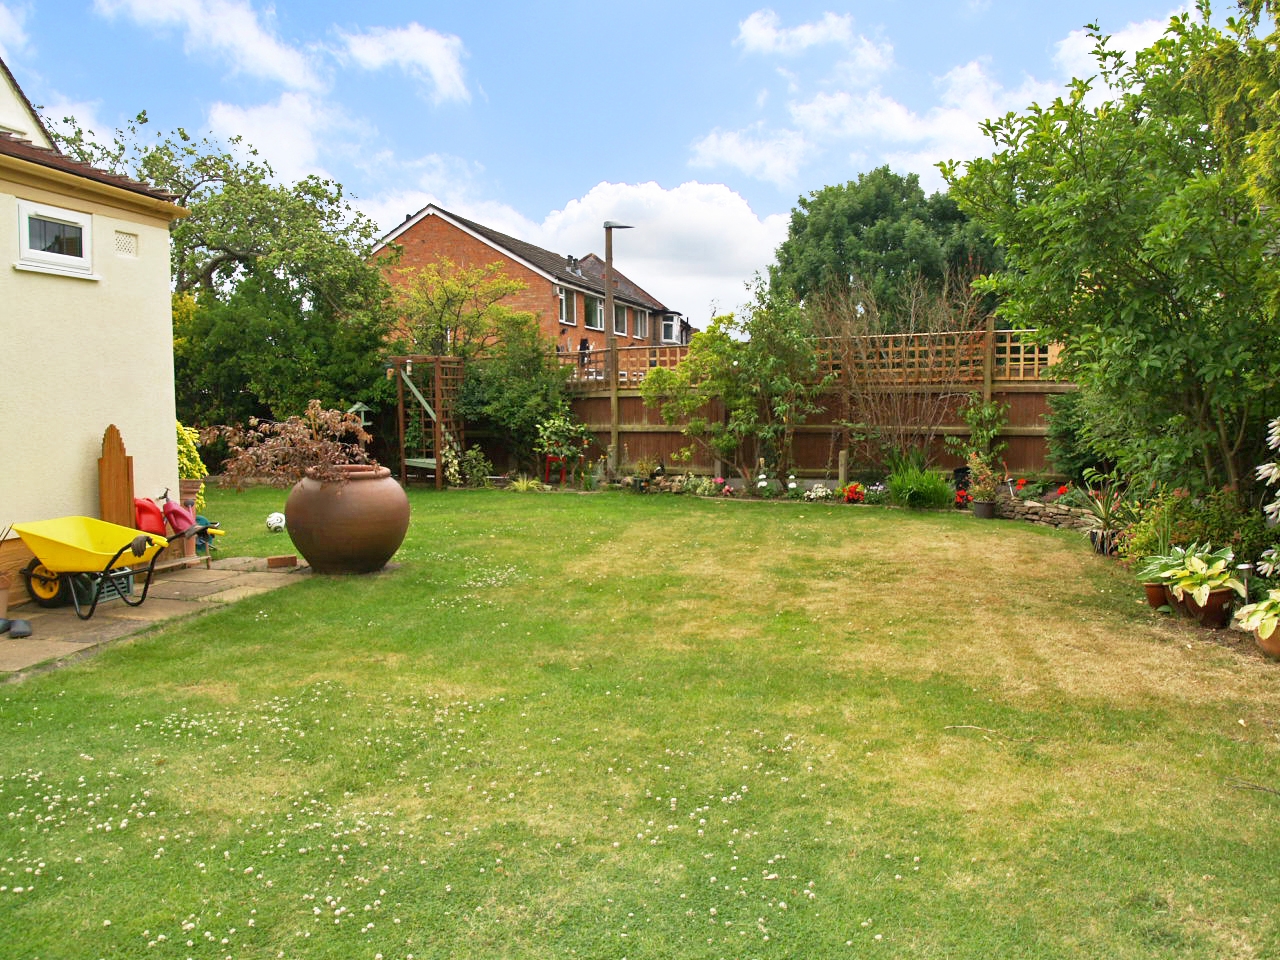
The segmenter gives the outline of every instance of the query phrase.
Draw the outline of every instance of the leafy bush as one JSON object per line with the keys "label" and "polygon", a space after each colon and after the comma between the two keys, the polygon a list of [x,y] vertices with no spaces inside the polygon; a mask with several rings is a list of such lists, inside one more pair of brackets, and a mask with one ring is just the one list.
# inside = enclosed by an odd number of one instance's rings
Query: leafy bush
{"label": "leafy bush", "polygon": [[895,504],[913,509],[947,508],[952,505],[954,492],[949,482],[943,475],[915,465],[905,465],[892,472],[886,482],[890,500]]}
{"label": "leafy bush", "polygon": [[1251,511],[1242,497],[1233,490],[1223,489],[1202,497],[1193,497],[1182,491],[1162,494],[1143,507],[1140,519],[1125,531],[1121,541],[1124,555],[1137,558],[1165,554],[1169,546],[1208,542],[1229,546],[1240,562],[1256,562],[1264,550],[1280,541],[1280,528],[1268,528],[1260,511]]}
{"label": "leafy bush", "polygon": [[1098,450],[1087,433],[1088,416],[1083,393],[1078,391],[1048,397],[1049,413],[1047,417],[1047,442],[1050,459],[1056,469],[1074,481],[1081,481],[1086,469],[1105,469],[1108,465],[1106,456]]}
{"label": "leafy bush", "polygon": [[473,445],[462,454],[458,465],[462,480],[465,485],[471,487],[483,487],[489,485],[489,478],[493,473],[493,466],[480,447]]}

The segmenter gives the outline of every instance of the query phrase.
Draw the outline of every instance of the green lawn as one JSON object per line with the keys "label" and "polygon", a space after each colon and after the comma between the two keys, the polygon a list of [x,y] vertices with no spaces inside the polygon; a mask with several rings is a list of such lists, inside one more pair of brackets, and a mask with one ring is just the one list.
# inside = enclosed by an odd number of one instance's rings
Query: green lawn
{"label": "green lawn", "polygon": [[[959,515],[791,503],[745,503],[658,496],[413,491],[414,524],[393,570],[364,578],[317,578],[143,635],[75,666],[0,688],[0,957],[26,958],[776,957],[1099,958],[1279,956],[1280,667],[1149,612],[1122,569],[1088,552],[1080,536]],[[212,493],[207,513],[229,527],[223,552],[285,553],[293,548],[262,525],[282,492]]]}

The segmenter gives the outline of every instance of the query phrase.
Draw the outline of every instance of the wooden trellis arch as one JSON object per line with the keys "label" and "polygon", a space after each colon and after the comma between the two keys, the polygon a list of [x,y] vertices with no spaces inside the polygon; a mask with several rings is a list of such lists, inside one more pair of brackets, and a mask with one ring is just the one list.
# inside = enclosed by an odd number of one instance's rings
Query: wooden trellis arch
{"label": "wooden trellis arch", "polygon": [[437,489],[444,487],[444,471],[441,461],[445,451],[450,450],[454,456],[460,456],[463,449],[463,424],[456,411],[463,380],[463,361],[458,357],[411,355],[390,358],[389,374],[397,383],[398,410],[397,421],[400,456],[400,481],[406,484],[410,468],[433,473]]}

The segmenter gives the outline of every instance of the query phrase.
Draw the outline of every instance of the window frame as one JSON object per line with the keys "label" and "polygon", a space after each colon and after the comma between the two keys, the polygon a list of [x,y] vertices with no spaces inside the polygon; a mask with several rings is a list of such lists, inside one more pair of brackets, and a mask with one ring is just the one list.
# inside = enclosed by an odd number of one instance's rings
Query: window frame
{"label": "window frame", "polygon": [[[662,322],[662,343],[675,344],[679,343],[679,329],[677,317],[673,314],[664,314]],[[669,336],[668,330],[671,331]]]}
{"label": "window frame", "polygon": [[[584,329],[601,331],[605,330],[605,320],[603,310],[603,299],[589,294],[584,294],[584,316],[583,323]],[[592,324],[593,319],[597,322]]]}
{"label": "window frame", "polygon": [[640,339],[648,339],[649,335],[649,310],[634,309],[633,330],[633,337]]}
{"label": "window frame", "polygon": [[571,289],[557,284],[556,289],[559,302],[559,324],[566,326],[577,326],[575,292]]}
{"label": "window frame", "polygon": [[[93,245],[92,214],[68,209],[45,203],[18,198],[17,202],[19,238],[19,260],[14,266],[18,269],[98,280],[93,271]],[[81,256],[74,256],[31,248],[30,227],[33,219],[72,226],[80,229]]]}
{"label": "window frame", "polygon": [[[627,317],[627,307],[623,304],[615,303],[614,308],[613,329],[614,335],[619,336],[626,337],[628,328]],[[619,311],[621,314],[621,326],[619,326]]]}

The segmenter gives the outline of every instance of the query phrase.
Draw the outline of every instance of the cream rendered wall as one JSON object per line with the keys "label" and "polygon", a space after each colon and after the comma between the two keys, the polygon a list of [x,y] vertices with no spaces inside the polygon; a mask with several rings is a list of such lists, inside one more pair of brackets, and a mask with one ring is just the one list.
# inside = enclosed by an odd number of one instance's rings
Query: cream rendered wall
{"label": "cream rendered wall", "polygon": [[4,70],[0,69],[0,128],[17,134],[38,146],[51,147],[49,141],[27,107],[25,100],[9,80]]}
{"label": "cream rendered wall", "polygon": [[[109,191],[91,190],[80,196],[0,171],[0,530],[6,523],[73,515],[98,516],[97,461],[105,428],[117,424],[134,467],[135,495],[155,497],[167,486],[176,492],[178,481],[169,271],[169,214],[130,209],[128,196],[116,203]],[[92,214],[92,265],[96,280],[17,270],[19,235],[17,197]],[[137,236],[137,256],[121,254],[116,249],[117,230]],[[140,205],[160,206],[141,197]]]}

